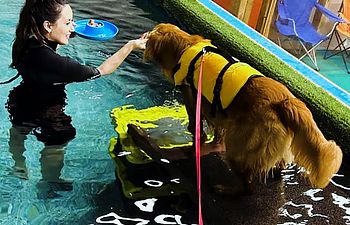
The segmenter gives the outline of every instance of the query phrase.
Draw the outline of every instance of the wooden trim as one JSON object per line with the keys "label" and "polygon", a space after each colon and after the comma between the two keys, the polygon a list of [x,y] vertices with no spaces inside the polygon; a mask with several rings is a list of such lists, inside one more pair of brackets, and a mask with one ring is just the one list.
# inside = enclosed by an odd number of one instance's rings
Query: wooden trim
{"label": "wooden trim", "polygon": [[243,21],[244,21],[244,17],[246,10],[248,2],[248,0],[241,0],[239,5],[237,14],[237,18]]}
{"label": "wooden trim", "polygon": [[254,0],[248,0],[246,5],[244,14],[243,21],[247,24],[248,24],[252,10],[254,2]]}
{"label": "wooden trim", "polygon": [[269,5],[268,9],[265,14],[266,15],[265,20],[263,23],[262,28],[260,32],[260,33],[266,37],[268,37],[270,33],[272,23],[273,25],[274,23],[274,18],[276,18],[277,14],[276,6],[277,4],[277,0],[271,0]]}

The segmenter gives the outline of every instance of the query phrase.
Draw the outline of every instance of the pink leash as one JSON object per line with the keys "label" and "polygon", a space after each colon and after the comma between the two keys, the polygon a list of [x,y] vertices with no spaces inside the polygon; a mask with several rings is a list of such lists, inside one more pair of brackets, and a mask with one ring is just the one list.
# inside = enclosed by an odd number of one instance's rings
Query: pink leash
{"label": "pink leash", "polygon": [[201,202],[201,170],[200,155],[201,151],[200,147],[201,143],[200,139],[201,133],[201,100],[202,94],[201,96],[202,90],[202,75],[203,65],[204,61],[205,49],[203,49],[203,54],[201,58],[200,68],[198,80],[197,96],[196,109],[196,121],[195,138],[196,158],[196,162],[197,182],[198,202],[198,225],[203,225]]}

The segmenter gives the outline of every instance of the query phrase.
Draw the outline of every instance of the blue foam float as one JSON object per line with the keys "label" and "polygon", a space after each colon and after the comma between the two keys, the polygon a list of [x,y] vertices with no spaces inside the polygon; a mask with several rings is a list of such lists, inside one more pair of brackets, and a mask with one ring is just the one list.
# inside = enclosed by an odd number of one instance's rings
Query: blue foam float
{"label": "blue foam float", "polygon": [[75,22],[75,33],[80,36],[87,39],[103,41],[108,40],[115,37],[119,31],[118,27],[112,23],[104,20],[94,19],[84,19]]}

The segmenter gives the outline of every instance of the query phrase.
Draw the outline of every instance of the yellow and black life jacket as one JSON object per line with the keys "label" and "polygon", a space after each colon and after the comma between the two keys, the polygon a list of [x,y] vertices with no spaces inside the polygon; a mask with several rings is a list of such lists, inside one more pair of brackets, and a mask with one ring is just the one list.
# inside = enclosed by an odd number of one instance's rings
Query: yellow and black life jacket
{"label": "yellow and black life jacket", "polygon": [[198,61],[205,51],[204,58],[202,80],[202,94],[212,105],[212,113],[215,117],[216,106],[222,111],[229,106],[239,91],[250,78],[256,76],[263,76],[260,72],[245,63],[239,62],[221,52],[214,46],[208,42],[200,42],[185,50],[181,57],[177,66],[174,71],[174,81],[175,85],[190,85],[197,90],[198,84],[198,80],[201,60]]}

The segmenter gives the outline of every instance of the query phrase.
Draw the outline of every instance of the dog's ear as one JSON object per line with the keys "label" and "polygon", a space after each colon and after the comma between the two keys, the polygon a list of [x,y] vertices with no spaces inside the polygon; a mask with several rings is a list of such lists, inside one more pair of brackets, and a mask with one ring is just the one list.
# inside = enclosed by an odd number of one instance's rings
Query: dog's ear
{"label": "dog's ear", "polygon": [[165,33],[157,31],[153,31],[149,37],[147,42],[145,51],[144,56],[146,60],[153,60],[158,63],[162,68],[168,68],[170,64],[176,64],[178,59],[180,58],[184,50],[187,46],[182,44],[180,38],[177,33],[170,31]]}
{"label": "dog's ear", "polygon": [[172,70],[177,64],[181,56],[185,49],[191,45],[188,41],[182,34],[179,29],[176,30],[172,29],[168,29],[164,31],[160,30],[155,30],[150,33],[149,38],[147,42],[146,47],[144,54],[144,60],[152,60],[159,64],[162,69],[166,75],[170,75]]}
{"label": "dog's ear", "polygon": [[163,72],[168,79],[173,82],[173,70],[178,63],[184,51],[189,47],[201,41],[211,42],[198,35],[191,35],[172,24],[162,23],[156,26],[149,34],[148,39],[144,53],[144,60],[152,60],[159,64],[163,71]]}

